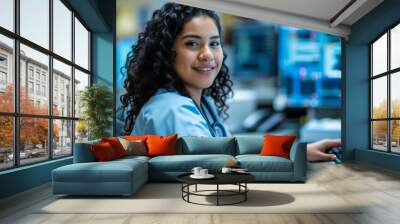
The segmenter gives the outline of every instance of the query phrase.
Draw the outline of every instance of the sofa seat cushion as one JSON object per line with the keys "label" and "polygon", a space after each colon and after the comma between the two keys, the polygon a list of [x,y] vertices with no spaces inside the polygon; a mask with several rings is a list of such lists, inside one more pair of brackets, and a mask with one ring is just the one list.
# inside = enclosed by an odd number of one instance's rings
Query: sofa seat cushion
{"label": "sofa seat cushion", "polygon": [[137,172],[142,172],[147,169],[146,167],[147,165],[145,161],[138,159],[130,159],[132,160],[124,159],[119,160],[104,162],[100,162],[80,163],[72,164],[57,168],[52,172],[53,176],[53,181],[62,182],[132,182],[132,176]]}
{"label": "sofa seat cushion", "polygon": [[218,154],[235,155],[235,151],[236,145],[234,137],[216,137],[194,136],[185,136],[181,137],[177,143],[177,154],[184,155],[197,155]]}
{"label": "sofa seat cushion", "polygon": [[236,158],[239,162],[240,166],[243,168],[247,168],[249,172],[292,172],[293,170],[293,164],[291,160],[286,159],[282,157],[272,156],[264,156],[256,155],[252,154],[254,155],[240,155],[236,156]]}
{"label": "sofa seat cushion", "polygon": [[264,144],[263,138],[264,137],[256,135],[258,136],[236,136],[237,147],[236,150],[236,155],[258,154],[260,153],[262,148]]}
{"label": "sofa seat cushion", "polygon": [[[139,161],[148,162],[148,160],[151,158],[147,156],[129,155],[131,156],[126,156],[126,157],[115,160],[112,162],[125,162],[129,163],[133,161]],[[134,163],[136,162],[132,162]]]}
{"label": "sofa seat cushion", "polygon": [[208,171],[214,172],[218,171],[226,164],[228,160],[235,158],[231,155],[217,154],[206,154],[202,155],[184,155],[164,156],[160,156],[149,159],[149,170],[152,172],[158,171],[169,172],[191,172],[192,167],[200,167],[205,168],[210,170]]}

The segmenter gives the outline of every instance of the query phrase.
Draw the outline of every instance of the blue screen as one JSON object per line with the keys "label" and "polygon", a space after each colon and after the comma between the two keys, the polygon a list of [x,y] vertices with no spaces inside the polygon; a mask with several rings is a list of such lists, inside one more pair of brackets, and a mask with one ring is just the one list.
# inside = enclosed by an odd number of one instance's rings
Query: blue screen
{"label": "blue screen", "polygon": [[339,37],[313,31],[288,27],[284,26],[278,26],[278,62],[279,84],[279,97],[284,100],[286,107],[301,107],[322,108],[326,107],[337,108],[341,107],[341,41]]}
{"label": "blue screen", "polygon": [[233,70],[234,74],[242,79],[250,79],[260,77],[276,76],[276,31],[276,26],[272,24],[253,22],[252,23],[236,24],[233,30],[233,35],[234,65]]}

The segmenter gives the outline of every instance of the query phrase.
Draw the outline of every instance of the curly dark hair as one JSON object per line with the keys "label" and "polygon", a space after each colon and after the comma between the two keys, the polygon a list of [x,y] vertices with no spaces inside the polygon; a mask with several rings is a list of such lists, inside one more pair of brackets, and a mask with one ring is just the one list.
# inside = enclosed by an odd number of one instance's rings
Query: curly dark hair
{"label": "curly dark hair", "polygon": [[[134,122],[142,107],[150,97],[154,95],[158,89],[163,88],[170,90],[174,89],[187,96],[188,94],[184,87],[183,82],[176,74],[173,68],[173,64],[177,53],[172,49],[175,39],[182,31],[185,23],[189,22],[192,18],[200,16],[207,16],[213,19],[218,29],[220,36],[222,31],[219,17],[215,12],[179,4],[173,3],[167,3],[160,9],[154,11],[151,19],[146,23],[144,32],[139,33],[137,43],[133,45],[127,57],[125,65],[121,70],[126,76],[124,83],[126,94],[121,95],[122,109],[127,111],[124,130],[127,135],[132,131]],[[223,62],[219,73],[211,86],[203,91],[204,93],[212,97],[218,109],[219,114],[226,118],[228,117],[226,99],[233,96],[232,87],[233,83],[230,79],[229,70],[225,63],[226,55],[224,51]]]}

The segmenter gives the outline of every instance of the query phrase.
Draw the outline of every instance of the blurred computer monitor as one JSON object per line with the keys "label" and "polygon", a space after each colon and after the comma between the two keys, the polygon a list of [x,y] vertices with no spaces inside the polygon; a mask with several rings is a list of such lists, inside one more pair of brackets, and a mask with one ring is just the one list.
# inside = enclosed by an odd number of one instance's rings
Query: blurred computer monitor
{"label": "blurred computer monitor", "polygon": [[339,37],[313,31],[283,26],[278,26],[278,50],[279,98],[288,108],[340,108],[341,104],[341,41]]}
{"label": "blurred computer monitor", "polygon": [[251,21],[235,25],[233,32],[233,45],[234,57],[233,72],[237,78],[244,80],[273,76],[277,76],[276,49],[276,25],[272,24],[255,21]]}

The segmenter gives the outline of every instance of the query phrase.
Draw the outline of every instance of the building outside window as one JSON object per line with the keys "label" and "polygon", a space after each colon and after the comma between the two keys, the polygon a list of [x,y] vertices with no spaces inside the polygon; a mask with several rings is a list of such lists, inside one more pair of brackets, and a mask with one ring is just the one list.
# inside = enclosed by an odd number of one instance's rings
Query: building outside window
{"label": "building outside window", "polygon": [[58,100],[58,89],[55,89],[54,92],[54,102],[52,103],[57,104]]}
{"label": "building outside window", "polygon": [[34,85],[32,81],[29,81],[28,84],[28,93],[30,94],[34,94]]}
{"label": "building outside window", "polygon": [[6,85],[7,83],[7,75],[4,71],[0,71],[0,84]]}
{"label": "building outside window", "polygon": [[7,56],[2,54],[0,54],[0,67],[6,68],[7,66]]}
{"label": "building outside window", "polygon": [[400,153],[400,92],[397,87],[400,86],[400,24],[397,24],[389,29],[370,44],[370,63],[371,67],[370,82],[371,103],[370,125],[371,139],[370,144],[372,149],[382,151],[393,153]]}
{"label": "building outside window", "polygon": [[36,95],[40,96],[39,95],[41,94],[40,89],[40,84],[36,84]]}
{"label": "building outside window", "polygon": [[[72,105],[80,100],[77,93],[84,85],[88,86],[90,82],[82,83],[81,79],[90,80],[90,33],[87,27],[77,16],[64,0],[36,0],[34,1],[18,1],[20,4],[12,4],[10,8],[16,7],[10,14],[17,21],[16,28],[8,31],[0,30],[0,83],[9,85],[13,88],[0,89],[0,120],[2,131],[0,135],[0,157],[0,170],[9,169],[29,164],[42,162],[48,160],[65,156],[72,156],[73,142],[87,140],[87,131],[85,126],[78,126],[79,114],[74,112],[71,107],[64,108],[65,105]],[[14,75],[14,67],[19,64],[17,78],[20,84],[19,88],[15,88]],[[57,105],[58,95],[62,93],[63,107]],[[65,88],[65,84],[69,86],[75,85],[80,87],[75,89]],[[60,79],[64,82],[62,90],[57,84]],[[53,89],[49,90],[50,82],[49,78],[53,78]],[[15,55],[19,58],[18,63],[12,60]],[[14,105],[21,109],[17,112],[14,111]],[[33,140],[32,132],[38,133]],[[16,124],[18,133],[13,133]],[[52,96],[54,106],[50,104]],[[75,73],[79,73],[79,77],[75,77]],[[20,91],[20,94],[15,94],[15,91]],[[75,55],[74,61],[71,55]],[[37,15],[38,11],[43,12]]]}
{"label": "building outside window", "polygon": [[0,92],[4,92],[6,91],[7,83],[7,75],[4,71],[0,70]]}
{"label": "building outside window", "polygon": [[46,94],[46,86],[42,85],[42,96],[44,96],[45,98]]}
{"label": "building outside window", "polygon": [[46,80],[46,74],[44,73],[43,72],[41,76],[42,78],[42,82],[44,82],[45,84]]}
{"label": "building outside window", "polygon": [[29,73],[29,79],[32,80],[34,79],[34,70],[32,66],[29,66],[28,75]]}
{"label": "building outside window", "polygon": [[0,54],[0,88],[4,90],[6,88],[7,82],[7,56],[3,54]]}
{"label": "building outside window", "polygon": [[39,81],[40,81],[40,70],[37,69],[36,72],[36,80]]}

